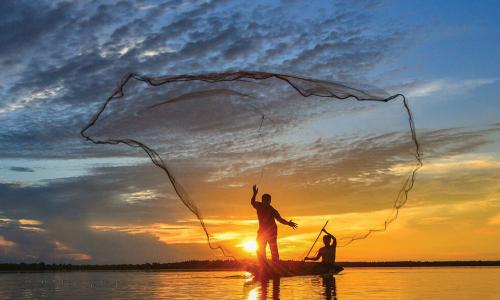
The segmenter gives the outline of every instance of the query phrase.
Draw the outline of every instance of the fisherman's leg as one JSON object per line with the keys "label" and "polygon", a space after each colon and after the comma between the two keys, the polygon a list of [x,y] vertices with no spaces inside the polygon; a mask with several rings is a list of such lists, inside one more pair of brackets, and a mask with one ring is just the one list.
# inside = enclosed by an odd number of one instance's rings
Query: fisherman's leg
{"label": "fisherman's leg", "polygon": [[279,256],[277,240],[277,235],[272,235],[269,240],[268,242],[269,242],[270,249],[273,263],[278,263],[279,261]]}
{"label": "fisherman's leg", "polygon": [[266,262],[266,249],[267,241],[266,239],[263,235],[259,234],[257,236],[257,246],[256,253],[258,261],[262,264]]}

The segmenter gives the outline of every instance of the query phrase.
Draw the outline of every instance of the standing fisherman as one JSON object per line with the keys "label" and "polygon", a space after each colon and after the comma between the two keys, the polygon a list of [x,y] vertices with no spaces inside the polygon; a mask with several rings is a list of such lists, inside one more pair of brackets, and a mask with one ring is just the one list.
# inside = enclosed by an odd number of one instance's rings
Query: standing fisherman
{"label": "standing fisherman", "polygon": [[251,199],[251,205],[256,209],[259,222],[259,227],[257,237],[257,257],[260,263],[262,264],[266,262],[266,248],[268,243],[269,245],[273,263],[279,263],[279,255],[277,243],[277,226],[275,220],[294,229],[296,229],[298,225],[291,220],[287,221],[281,217],[278,211],[270,205],[271,201],[271,195],[263,193],[261,202],[255,201],[258,191],[257,185],[253,185],[253,195]]}

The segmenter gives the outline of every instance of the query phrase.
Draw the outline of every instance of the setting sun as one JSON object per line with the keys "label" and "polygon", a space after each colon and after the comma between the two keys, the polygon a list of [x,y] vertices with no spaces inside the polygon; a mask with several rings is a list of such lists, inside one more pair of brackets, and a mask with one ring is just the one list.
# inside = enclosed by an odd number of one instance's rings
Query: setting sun
{"label": "setting sun", "polygon": [[257,249],[257,245],[255,240],[249,240],[245,241],[241,244],[240,244],[242,248],[246,251],[250,253],[255,253],[255,252]]}

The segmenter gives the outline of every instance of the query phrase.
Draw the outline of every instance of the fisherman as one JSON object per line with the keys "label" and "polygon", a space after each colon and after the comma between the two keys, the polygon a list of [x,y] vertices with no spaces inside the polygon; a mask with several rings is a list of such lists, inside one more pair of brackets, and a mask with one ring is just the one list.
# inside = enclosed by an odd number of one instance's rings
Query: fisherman
{"label": "fisherman", "polygon": [[316,256],[316,257],[309,258],[311,257],[305,257],[304,260],[311,260],[316,261],[322,258],[322,263],[327,265],[332,268],[334,267],[336,256],[336,251],[337,243],[336,239],[333,235],[329,233],[323,228],[322,230],[325,234],[323,237],[324,246],[320,248]]}
{"label": "fisherman", "polygon": [[277,243],[277,226],[275,220],[294,229],[295,229],[299,226],[291,220],[287,221],[281,217],[278,211],[270,205],[271,201],[271,195],[267,194],[262,195],[261,202],[255,201],[258,191],[257,185],[253,185],[253,195],[251,199],[251,205],[256,209],[259,222],[259,227],[257,237],[257,250],[256,252],[259,263],[264,264],[266,261],[266,248],[269,243],[273,264],[278,263],[279,261],[279,255]]}

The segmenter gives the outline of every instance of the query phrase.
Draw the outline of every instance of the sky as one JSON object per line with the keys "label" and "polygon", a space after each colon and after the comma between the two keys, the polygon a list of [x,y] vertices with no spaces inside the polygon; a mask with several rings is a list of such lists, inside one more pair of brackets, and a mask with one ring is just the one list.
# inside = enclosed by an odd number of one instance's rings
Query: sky
{"label": "sky", "polygon": [[[389,94],[405,94],[411,106],[424,161],[408,201],[388,230],[338,249],[337,261],[384,260],[500,260],[500,108],[499,101],[500,5],[497,1],[351,1],[251,1],[72,1],[1,1],[0,10],[0,262],[138,263],[223,258],[220,252],[210,250],[197,220],[177,197],[167,179],[144,153],[126,147],[95,145],[85,141],[78,133],[128,72],[157,76],[248,70],[280,73],[383,89]],[[296,231],[280,225],[280,256],[297,260],[305,254],[327,219],[329,231],[341,237],[380,227],[390,213],[394,199],[413,164],[405,114],[400,102],[374,107],[366,104],[281,101],[301,98],[288,92],[282,100],[277,95],[287,88],[274,82],[251,87],[257,106],[276,120],[265,123],[259,140],[259,116],[254,107],[238,105],[245,94],[226,94],[224,102],[183,101],[172,110],[162,109],[150,113],[148,121],[134,123],[136,98],[142,105],[183,89],[204,88],[208,85],[141,90],[142,86],[132,86],[130,97],[111,108],[119,117],[107,116],[101,130],[105,134],[136,134],[162,151],[165,160],[197,204],[214,239],[240,258],[253,257],[247,246],[256,238],[257,225],[255,212],[249,204],[252,184],[259,182],[260,191],[273,194],[273,204],[283,216],[300,224]],[[229,90],[250,92],[250,88],[228,84],[216,87],[218,97]],[[190,98],[216,97],[196,94]]]}

